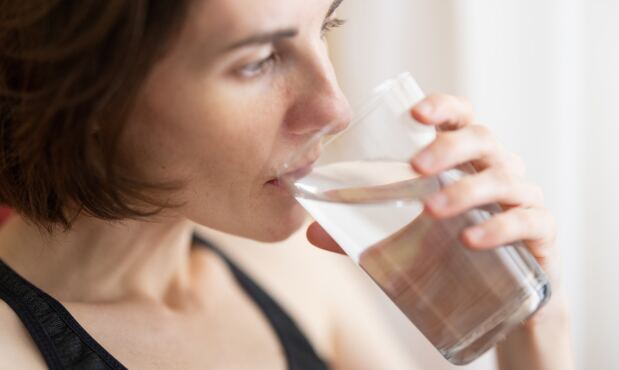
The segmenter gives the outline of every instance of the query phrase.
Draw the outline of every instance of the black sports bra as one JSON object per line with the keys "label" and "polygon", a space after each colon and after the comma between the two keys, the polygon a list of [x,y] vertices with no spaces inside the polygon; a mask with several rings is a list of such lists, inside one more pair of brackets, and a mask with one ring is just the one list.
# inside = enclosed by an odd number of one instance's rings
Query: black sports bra
{"label": "black sports bra", "polygon": [[[79,369],[97,370],[102,369],[127,369],[89,335],[84,329],[58,301],[33,285],[20,276],[0,259],[0,299],[5,301],[16,313],[35,342],[50,370]],[[209,248],[218,254],[228,265],[238,283],[262,311],[276,332],[286,357],[289,370],[328,370],[327,364],[319,357],[310,343],[290,316],[255,282],[218,248],[209,241],[194,235],[194,243]]]}

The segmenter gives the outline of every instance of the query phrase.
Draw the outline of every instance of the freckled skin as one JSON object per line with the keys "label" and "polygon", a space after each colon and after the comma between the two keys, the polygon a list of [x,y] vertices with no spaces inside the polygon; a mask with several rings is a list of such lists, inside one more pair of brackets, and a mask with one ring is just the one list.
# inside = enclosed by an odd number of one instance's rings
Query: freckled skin
{"label": "freckled skin", "polygon": [[[126,149],[122,155],[133,162],[132,172],[152,181],[185,180],[185,187],[171,195],[173,200],[186,204],[175,212],[196,222],[226,232],[262,241],[278,241],[286,238],[301,226],[306,214],[291,197],[265,184],[275,176],[276,170],[295,150],[326,124],[339,121],[345,124],[350,120],[350,108],[337,83],[322,35],[322,30],[331,1],[312,2],[279,0],[255,2],[233,1],[200,1],[192,11],[183,31],[171,51],[154,69],[146,83],[121,146]],[[256,45],[222,53],[229,45],[255,32],[290,27],[297,29],[296,36],[278,41],[278,45]],[[238,71],[247,65],[264,59],[275,49],[279,56],[274,63],[265,65],[262,74],[248,78]]]}

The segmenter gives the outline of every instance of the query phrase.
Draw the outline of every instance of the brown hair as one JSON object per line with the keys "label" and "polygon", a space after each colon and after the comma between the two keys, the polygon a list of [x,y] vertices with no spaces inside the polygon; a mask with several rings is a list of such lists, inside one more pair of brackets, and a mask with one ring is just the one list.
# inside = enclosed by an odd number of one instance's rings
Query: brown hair
{"label": "brown hair", "polygon": [[[143,191],[162,189],[170,185],[145,183],[122,174],[122,166],[117,157],[117,143],[138,91],[152,67],[178,32],[184,19],[189,0],[0,0],[0,203],[8,205],[38,225],[51,230],[56,223],[70,229],[72,219],[82,211],[99,218],[111,220],[142,217],[153,214],[165,206]],[[77,208],[68,212],[68,205],[73,205]]]}

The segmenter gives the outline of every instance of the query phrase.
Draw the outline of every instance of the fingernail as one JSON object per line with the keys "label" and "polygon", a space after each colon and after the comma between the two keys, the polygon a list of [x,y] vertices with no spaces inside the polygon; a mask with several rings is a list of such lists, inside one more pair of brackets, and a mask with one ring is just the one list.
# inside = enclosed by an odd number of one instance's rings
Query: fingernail
{"label": "fingernail", "polygon": [[430,207],[435,210],[443,209],[447,207],[449,203],[449,200],[447,196],[441,193],[440,193],[432,195],[427,202]]}
{"label": "fingernail", "polygon": [[427,100],[424,100],[418,104],[416,108],[418,112],[427,117],[429,117],[434,111],[434,104]]}
{"label": "fingernail", "polygon": [[477,243],[482,241],[486,234],[484,229],[480,227],[473,227],[466,231],[467,237],[471,242],[476,243]]}

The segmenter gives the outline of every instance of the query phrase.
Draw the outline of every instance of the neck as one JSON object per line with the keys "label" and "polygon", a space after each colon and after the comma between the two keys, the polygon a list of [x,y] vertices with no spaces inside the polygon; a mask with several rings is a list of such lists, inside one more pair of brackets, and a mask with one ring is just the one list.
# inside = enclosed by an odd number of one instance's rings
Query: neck
{"label": "neck", "polygon": [[189,257],[193,224],[185,219],[168,220],[163,222],[125,221],[113,223],[84,216],[79,217],[69,231],[47,233],[28,223],[18,215],[14,215],[0,231],[0,258],[38,287],[62,301],[81,302],[110,302],[138,298],[165,302],[171,299],[189,285]]}

